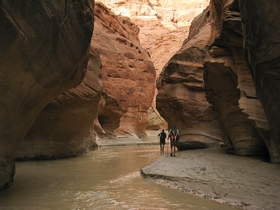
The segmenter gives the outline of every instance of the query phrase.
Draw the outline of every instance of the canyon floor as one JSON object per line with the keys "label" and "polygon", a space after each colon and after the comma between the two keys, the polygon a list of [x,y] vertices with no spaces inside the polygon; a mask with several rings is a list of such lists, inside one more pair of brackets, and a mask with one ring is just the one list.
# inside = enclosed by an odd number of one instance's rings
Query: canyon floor
{"label": "canyon floor", "polygon": [[126,146],[143,145],[155,145],[159,143],[158,140],[150,139],[140,139],[136,137],[119,137],[117,138],[111,138],[99,140],[97,140],[97,144],[99,147],[112,146]]}
{"label": "canyon floor", "polygon": [[170,157],[166,154],[153,163],[145,167],[141,171],[144,177],[152,177],[157,183],[205,198],[219,202],[228,204],[242,209],[253,210],[265,209],[266,210],[274,210],[279,209],[280,203],[279,195],[280,187],[280,166],[268,163],[260,159],[236,156],[225,154],[221,148],[210,148],[212,149],[193,150],[178,152],[176,157]]}
{"label": "canyon floor", "polygon": [[98,138],[96,142],[99,147],[112,146],[126,146],[145,145],[157,145],[159,144],[159,140],[157,135],[160,133],[160,129],[159,131],[150,131],[147,136],[143,137],[144,138],[139,138],[136,136],[121,136],[109,138]]}

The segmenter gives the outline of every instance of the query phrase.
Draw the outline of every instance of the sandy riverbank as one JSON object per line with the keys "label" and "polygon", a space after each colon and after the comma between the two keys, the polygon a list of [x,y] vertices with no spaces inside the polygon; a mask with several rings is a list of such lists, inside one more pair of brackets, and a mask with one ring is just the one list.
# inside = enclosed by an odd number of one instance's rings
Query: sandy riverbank
{"label": "sandy riverbank", "polygon": [[110,146],[126,146],[145,145],[159,145],[159,138],[156,132],[156,134],[143,137],[144,138],[139,138],[136,136],[122,136],[110,138],[106,138],[98,139],[96,142],[99,147]]}
{"label": "sandy riverbank", "polygon": [[140,139],[127,137],[125,137],[123,138],[105,139],[99,140],[98,139],[97,144],[99,147],[112,146],[127,146],[144,145],[158,145],[159,143],[159,141],[145,141]]}
{"label": "sandy riverbank", "polygon": [[235,156],[226,154],[219,148],[211,148],[213,149],[193,150],[179,152],[175,158],[166,156],[163,156],[158,160],[142,169],[141,172],[146,177],[153,177],[156,182],[174,188],[222,203],[226,203],[243,209],[254,210],[266,209],[264,210],[273,210],[280,209],[280,165],[276,165],[252,158]]}

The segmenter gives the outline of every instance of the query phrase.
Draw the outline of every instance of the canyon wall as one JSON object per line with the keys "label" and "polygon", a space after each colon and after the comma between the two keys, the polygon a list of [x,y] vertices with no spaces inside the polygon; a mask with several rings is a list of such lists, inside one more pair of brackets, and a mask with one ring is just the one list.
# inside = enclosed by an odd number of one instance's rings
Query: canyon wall
{"label": "canyon wall", "polygon": [[0,44],[1,48],[0,55],[0,90],[1,94],[0,111],[0,189],[8,187],[13,180],[14,170],[14,165],[13,160],[19,145],[42,109],[55,97],[63,91],[79,84],[84,76],[88,57],[88,50],[93,28],[91,4],[86,0],[82,0],[78,1],[74,0],[67,1],[67,5],[61,0],[48,2],[44,1],[16,1],[2,0],[0,6]]}
{"label": "canyon wall", "polygon": [[209,19],[209,9],[207,9],[199,16],[194,20],[190,32],[189,39],[185,41],[182,47],[169,61],[164,68],[157,82],[158,93],[157,98],[157,109],[168,123],[171,126],[177,126],[181,131],[179,149],[190,148],[199,148],[214,144],[223,141],[223,134],[221,130],[217,115],[213,110],[211,106],[207,101],[203,81],[204,63],[209,56],[207,52],[207,47],[211,38],[211,25]]}
{"label": "canyon wall", "polygon": [[[139,37],[142,47],[147,50],[155,67],[156,71],[158,77],[165,64],[170,58],[180,47],[186,36],[192,19],[202,11],[209,4],[209,0],[182,1],[172,0],[136,0],[132,1],[124,0],[99,0],[107,6],[116,14],[129,17],[133,23],[135,23],[140,29]],[[149,123],[148,128],[154,130],[167,127],[167,124],[159,114],[156,109],[155,100],[155,96],[154,98],[153,104],[148,113]],[[157,94],[157,89],[155,94]]]}
{"label": "canyon wall", "polygon": [[98,118],[104,132],[103,134],[99,132],[100,136],[113,136],[134,135],[141,137],[145,135],[145,130],[148,123],[148,111],[152,104],[155,88],[155,69],[151,61],[148,53],[141,46],[138,38],[139,32],[139,28],[126,17],[118,16],[112,12],[101,3],[97,3],[95,9],[95,28],[93,38],[93,43],[92,47],[100,54],[102,69],[101,73],[103,85],[103,98],[104,102],[100,111]]}
{"label": "canyon wall", "polygon": [[280,163],[280,132],[279,128],[280,120],[280,84],[279,80],[280,76],[280,21],[279,16],[280,6],[280,2],[276,0],[269,1],[261,0],[256,0],[252,1],[246,0],[240,0],[240,10],[241,10],[245,41],[246,54],[248,58],[254,78],[258,95],[263,105],[271,128],[269,137],[264,138],[270,154],[271,162]]}
{"label": "canyon wall", "polygon": [[185,41],[182,47],[171,59],[166,65],[159,79],[158,84],[159,93],[157,97],[157,105],[158,109],[164,118],[168,121],[169,125],[177,125],[182,131],[182,137],[179,144],[179,148],[207,147],[213,143],[223,142],[228,152],[240,155],[253,155],[265,153],[265,147],[263,143],[265,134],[268,130],[268,126],[264,112],[255,92],[254,83],[250,74],[250,69],[243,53],[243,37],[238,1],[226,1],[212,0],[209,6],[202,14],[195,18],[190,29],[189,36]]}
{"label": "canyon wall", "polygon": [[100,77],[101,62],[98,54],[91,48],[86,74],[81,84],[74,88],[68,90],[62,93],[46,106],[37,118],[32,127],[21,144],[18,145],[18,149],[16,155],[17,159],[55,159],[76,156],[87,151],[96,145],[95,138],[94,123],[97,119],[102,92],[102,85]]}
{"label": "canyon wall", "polygon": [[174,29],[182,27],[189,26],[192,20],[195,15],[200,13],[202,9],[206,7],[210,0],[189,0],[185,1],[179,0],[126,0],[97,0],[103,3],[107,6],[113,10],[115,14],[125,16],[132,18],[136,18],[136,17],[144,19],[155,19],[159,20],[160,24],[167,28]]}
{"label": "canyon wall", "polygon": [[190,0],[186,1],[172,0],[136,0],[132,1],[126,0],[99,0],[112,10],[115,14],[129,17],[133,23],[137,24],[140,29],[139,37],[142,47],[148,51],[155,66],[158,76],[166,62],[180,47],[185,38],[192,20],[196,16],[200,13],[208,6],[210,0]]}
{"label": "canyon wall", "polygon": [[53,159],[76,156],[86,151],[95,146],[96,134],[101,138],[119,135],[134,135],[141,136],[145,135],[145,130],[149,122],[148,115],[155,88],[154,83],[155,77],[153,65],[149,60],[148,54],[140,47],[138,36],[139,30],[137,26],[130,22],[128,18],[115,15],[111,12],[101,3],[95,4],[95,28],[91,43],[90,55],[86,73],[80,85],[64,92],[57,97],[44,108],[21,144],[19,144],[16,156],[19,159]]}

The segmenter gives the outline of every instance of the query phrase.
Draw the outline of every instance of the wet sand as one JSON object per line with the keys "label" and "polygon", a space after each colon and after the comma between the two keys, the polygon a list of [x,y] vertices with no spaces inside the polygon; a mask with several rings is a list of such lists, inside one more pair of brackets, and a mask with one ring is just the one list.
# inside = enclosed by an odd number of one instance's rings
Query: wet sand
{"label": "wet sand", "polygon": [[126,146],[145,145],[159,145],[159,140],[157,136],[148,136],[144,138],[141,139],[137,137],[133,136],[128,136],[130,137],[125,136],[124,137],[120,137],[108,138],[98,139],[96,142],[99,147],[114,146]]}
{"label": "wet sand", "polygon": [[254,210],[266,209],[264,210],[275,210],[280,209],[280,165],[271,164],[254,158],[246,157],[242,157],[226,154],[219,148],[211,148],[213,149],[193,150],[179,152],[176,157],[163,156],[153,163],[145,167],[141,171],[145,177],[152,177],[157,183],[202,197],[222,203],[226,203],[243,209]]}

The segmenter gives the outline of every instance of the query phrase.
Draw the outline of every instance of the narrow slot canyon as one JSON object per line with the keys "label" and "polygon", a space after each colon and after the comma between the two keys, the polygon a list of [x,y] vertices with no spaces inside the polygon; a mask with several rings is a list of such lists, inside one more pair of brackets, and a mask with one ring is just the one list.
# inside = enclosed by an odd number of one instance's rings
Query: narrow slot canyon
{"label": "narrow slot canyon", "polygon": [[[57,209],[61,210],[122,209],[184,209],[188,210],[215,209],[275,210],[279,208],[280,176],[279,164],[280,160],[280,85],[279,81],[280,71],[280,3],[276,0],[167,0],[31,0],[19,1],[1,0],[0,5],[0,125],[0,210],[34,210]],[[160,147],[162,130],[166,131],[165,150],[161,152]]]}

